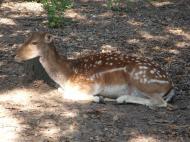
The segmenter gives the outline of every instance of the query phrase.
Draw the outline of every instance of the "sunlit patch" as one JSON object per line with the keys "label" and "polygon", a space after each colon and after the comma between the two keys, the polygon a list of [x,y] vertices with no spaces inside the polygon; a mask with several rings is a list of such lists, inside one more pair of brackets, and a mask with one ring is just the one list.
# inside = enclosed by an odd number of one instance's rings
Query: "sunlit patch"
{"label": "sunlit patch", "polygon": [[70,84],[66,84],[68,85],[65,85],[63,93],[62,92],[62,97],[67,100],[74,101],[88,101],[92,100],[92,98],[91,100],[92,96],[87,94],[88,93],[84,90],[82,91],[80,87],[81,86],[75,86]]}
{"label": "sunlit patch", "polygon": [[64,14],[65,17],[79,20],[86,20],[86,16],[82,15],[74,10],[72,9],[68,9],[70,10],[66,10]]}
{"label": "sunlit patch", "polygon": [[60,114],[67,118],[73,118],[77,116],[77,112],[72,112],[68,110],[69,111],[62,112],[64,113]]}
{"label": "sunlit patch", "polygon": [[110,45],[102,45],[101,48],[101,52],[104,53],[110,52],[113,51],[117,51],[117,47],[114,47]]}
{"label": "sunlit patch", "polygon": [[103,18],[108,17],[112,17],[113,15],[113,13],[109,11],[107,12],[106,12],[99,14],[99,17]]}
{"label": "sunlit patch", "polygon": [[156,7],[160,7],[170,5],[174,3],[170,1],[162,1],[164,2],[160,1],[153,1],[151,2],[153,6],[154,5]]}
{"label": "sunlit patch", "polygon": [[176,55],[180,53],[178,50],[172,49],[174,50],[170,49],[172,50],[169,50],[169,53],[177,54]]}
{"label": "sunlit patch", "polygon": [[133,19],[131,20],[126,21],[131,25],[135,26],[139,26],[143,25],[143,23],[138,21],[134,21]]}
{"label": "sunlit patch", "polygon": [[0,18],[0,24],[9,25],[16,25],[16,24],[12,19],[8,18]]}
{"label": "sunlit patch", "polygon": [[158,139],[153,138],[155,137],[147,136],[138,136],[133,138],[132,138],[128,141],[131,142],[158,142]]}
{"label": "sunlit patch", "polygon": [[75,123],[71,124],[63,133],[65,135],[70,135],[72,138],[72,135],[77,133],[78,131],[78,129],[76,125],[75,124]]}
{"label": "sunlit patch", "polygon": [[1,7],[8,8],[9,8],[13,11],[25,11],[37,14],[40,14],[44,12],[44,9],[42,4],[41,3],[33,2],[24,2],[20,3],[16,2],[9,2],[9,3],[8,5],[5,1],[5,3],[2,3]]}
{"label": "sunlit patch", "polygon": [[23,88],[17,88],[19,89],[14,89],[9,91],[5,91],[1,93],[0,94],[0,102],[12,102],[16,104],[23,104],[21,105],[27,104],[29,103],[30,95],[34,94],[33,93],[33,91],[29,89],[23,89],[25,88],[21,89]]}
{"label": "sunlit patch", "polygon": [[19,138],[19,134],[22,130],[22,129],[19,123],[20,123],[16,118],[15,120],[14,116],[12,116],[10,112],[2,106],[0,106],[0,141],[5,142],[17,142],[18,138]]}
{"label": "sunlit patch", "polygon": [[163,36],[158,36],[152,35],[149,33],[145,31],[140,31],[139,34],[144,38],[148,40],[149,39],[160,40],[164,40],[167,38]]}
{"label": "sunlit patch", "polygon": [[170,27],[166,29],[167,31],[175,35],[183,36],[184,37],[188,40],[190,40],[190,33],[189,32],[185,32],[183,29],[179,28],[172,28]]}
{"label": "sunlit patch", "polygon": [[177,42],[176,45],[177,47],[182,48],[186,48],[190,46],[190,43],[186,42]]}
{"label": "sunlit patch", "polygon": [[39,131],[43,136],[48,138],[52,138],[56,140],[58,140],[55,138],[58,138],[60,134],[61,131],[60,127],[56,126],[56,122],[54,120],[50,119],[45,119],[47,120],[42,120],[44,121],[39,124],[40,129]]}
{"label": "sunlit patch", "polygon": [[[31,88],[16,88],[12,90],[4,91],[0,92],[0,141],[5,142],[13,142],[24,141],[30,137],[34,139],[39,138],[40,140],[35,141],[42,141],[45,139],[50,139],[54,141],[59,141],[60,135],[66,132],[69,136],[74,131],[78,131],[75,129],[75,125],[65,124],[64,127],[68,127],[67,130],[62,130],[57,121],[53,118],[48,116],[53,116],[50,114],[55,114],[55,118],[58,115],[59,118],[70,119],[77,117],[78,113],[78,110],[72,110],[65,108],[62,102],[62,98],[60,101],[61,95],[57,91],[45,85],[42,85],[38,88],[33,89]],[[30,130],[31,126],[29,122],[33,123],[37,123],[38,125],[34,131]],[[26,136],[27,132],[31,133]]]}
{"label": "sunlit patch", "polygon": [[129,39],[126,41],[130,44],[132,44],[139,43],[139,39]]}

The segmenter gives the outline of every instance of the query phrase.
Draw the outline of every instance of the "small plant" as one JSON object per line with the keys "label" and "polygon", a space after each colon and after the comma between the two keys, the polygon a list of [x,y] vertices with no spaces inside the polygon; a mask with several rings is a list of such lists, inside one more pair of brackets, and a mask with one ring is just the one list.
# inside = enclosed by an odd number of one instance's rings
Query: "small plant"
{"label": "small plant", "polygon": [[121,0],[108,0],[107,3],[108,8],[112,9],[113,7],[117,7],[117,9],[119,5]]}
{"label": "small plant", "polygon": [[41,0],[41,2],[44,6],[47,11],[48,17],[48,25],[53,28],[60,27],[61,27],[64,21],[64,14],[65,10],[72,7],[72,1],[70,0]]}
{"label": "small plant", "polygon": [[112,10],[115,11],[123,11],[127,12],[128,11],[132,8],[133,4],[132,0],[107,0],[107,7]]}

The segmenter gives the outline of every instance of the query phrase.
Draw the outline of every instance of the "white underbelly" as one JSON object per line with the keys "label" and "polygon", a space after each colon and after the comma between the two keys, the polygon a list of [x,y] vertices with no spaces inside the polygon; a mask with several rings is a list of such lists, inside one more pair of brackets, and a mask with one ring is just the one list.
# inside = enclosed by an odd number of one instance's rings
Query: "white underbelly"
{"label": "white underbelly", "polygon": [[119,97],[120,96],[129,94],[128,93],[128,89],[127,85],[107,85],[109,86],[105,86],[102,90],[99,95],[109,98],[113,98],[114,99]]}

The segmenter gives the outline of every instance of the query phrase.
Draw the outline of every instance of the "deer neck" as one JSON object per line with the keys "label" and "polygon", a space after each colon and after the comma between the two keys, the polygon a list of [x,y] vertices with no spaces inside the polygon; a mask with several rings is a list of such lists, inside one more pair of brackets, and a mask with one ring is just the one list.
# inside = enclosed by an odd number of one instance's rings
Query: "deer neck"
{"label": "deer neck", "polygon": [[69,62],[66,57],[60,57],[60,56],[57,52],[54,46],[55,45],[51,45],[51,47],[47,47],[46,50],[47,51],[44,51],[40,57],[40,62],[45,70],[52,80],[53,80],[58,84],[63,87],[65,83],[70,77],[73,73],[71,64]]}

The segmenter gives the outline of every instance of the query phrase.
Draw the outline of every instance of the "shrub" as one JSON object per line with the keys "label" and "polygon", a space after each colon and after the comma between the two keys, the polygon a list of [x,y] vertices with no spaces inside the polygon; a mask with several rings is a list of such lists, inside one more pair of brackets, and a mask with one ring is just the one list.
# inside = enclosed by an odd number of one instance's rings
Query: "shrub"
{"label": "shrub", "polygon": [[48,17],[48,25],[53,28],[60,27],[63,25],[64,19],[64,14],[65,10],[72,7],[72,1],[70,0],[41,0],[41,2],[44,6],[47,11]]}

